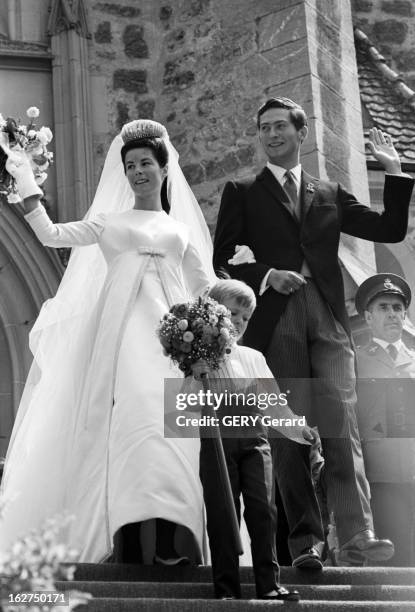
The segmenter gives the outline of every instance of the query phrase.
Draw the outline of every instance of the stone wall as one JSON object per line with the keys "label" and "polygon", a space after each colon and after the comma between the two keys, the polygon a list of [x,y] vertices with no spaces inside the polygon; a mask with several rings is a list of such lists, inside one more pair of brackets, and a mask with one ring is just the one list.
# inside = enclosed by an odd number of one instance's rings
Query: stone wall
{"label": "stone wall", "polygon": [[[125,121],[138,117],[154,118],[166,124],[172,140],[179,151],[182,167],[200,202],[209,225],[214,228],[223,183],[229,178],[249,175],[262,163],[257,145],[254,117],[259,104],[270,94],[289,95],[303,103],[311,118],[310,135],[305,147],[305,165],[311,172],[339,179],[354,187],[352,177],[356,177],[356,189],[364,192],[366,181],[364,162],[355,162],[363,153],[361,133],[353,129],[349,146],[345,147],[345,124],[359,125],[360,105],[354,70],[354,51],[351,30],[344,39],[344,19],[351,20],[348,2],[334,1],[328,13],[326,1],[277,0],[152,0],[107,2],[90,0],[88,4],[91,28],[90,61],[95,113],[102,118],[94,124],[96,176],[102,165],[109,139]],[[341,110],[345,114],[340,134],[338,117]],[[320,110],[324,108],[325,122]]]}
{"label": "stone wall", "polygon": [[354,24],[360,27],[377,47],[394,69],[402,74],[405,80],[411,88],[415,90],[415,3],[411,0],[352,0]]}
{"label": "stone wall", "polygon": [[[263,95],[263,74],[265,70],[272,74],[272,66],[259,57],[257,51],[265,32],[264,16],[275,4],[274,0],[227,2],[216,0],[144,0],[140,2],[94,2],[89,9],[92,28],[91,55],[91,75],[106,77],[109,133],[113,135],[125,121],[138,117],[154,118],[166,124],[172,140],[180,154],[181,164],[201,203],[209,224],[213,227],[216,217],[219,191],[227,177],[244,174],[252,170],[255,154],[253,139],[255,128],[253,117]],[[96,144],[96,163],[101,166],[109,139],[102,133]]]}

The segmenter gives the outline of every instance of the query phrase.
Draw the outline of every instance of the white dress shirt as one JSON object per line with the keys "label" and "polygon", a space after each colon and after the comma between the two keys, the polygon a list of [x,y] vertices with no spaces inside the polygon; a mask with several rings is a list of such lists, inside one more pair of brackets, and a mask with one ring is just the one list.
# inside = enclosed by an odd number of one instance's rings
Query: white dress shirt
{"label": "white dress shirt", "polygon": [[387,346],[392,345],[396,347],[398,354],[401,349],[403,343],[402,339],[399,339],[395,342],[388,342],[382,339],[375,337],[373,337],[373,341],[380,345],[387,353],[388,351]]}

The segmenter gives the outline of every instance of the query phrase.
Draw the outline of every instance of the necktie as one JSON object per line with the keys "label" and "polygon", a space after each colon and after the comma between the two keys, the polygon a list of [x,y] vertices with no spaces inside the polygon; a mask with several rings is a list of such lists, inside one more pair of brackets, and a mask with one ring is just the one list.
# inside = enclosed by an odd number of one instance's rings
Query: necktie
{"label": "necktie", "polygon": [[397,357],[398,353],[398,351],[395,345],[391,344],[390,343],[387,347],[387,350],[389,354],[393,361],[395,361]]}
{"label": "necktie", "polygon": [[287,170],[284,175],[285,178],[284,187],[285,190],[290,199],[292,211],[298,220],[300,219],[299,201],[298,200],[297,187],[292,172],[289,170]]}

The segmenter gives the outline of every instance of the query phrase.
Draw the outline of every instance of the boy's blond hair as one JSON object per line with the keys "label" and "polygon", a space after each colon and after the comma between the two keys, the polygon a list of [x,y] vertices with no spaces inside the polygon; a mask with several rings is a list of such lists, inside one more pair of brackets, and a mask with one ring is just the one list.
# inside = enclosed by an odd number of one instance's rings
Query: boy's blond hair
{"label": "boy's blond hair", "polygon": [[208,296],[220,303],[229,299],[235,299],[239,305],[254,311],[256,304],[256,298],[253,290],[245,283],[239,280],[228,278],[230,279],[222,279],[215,283],[208,292]]}

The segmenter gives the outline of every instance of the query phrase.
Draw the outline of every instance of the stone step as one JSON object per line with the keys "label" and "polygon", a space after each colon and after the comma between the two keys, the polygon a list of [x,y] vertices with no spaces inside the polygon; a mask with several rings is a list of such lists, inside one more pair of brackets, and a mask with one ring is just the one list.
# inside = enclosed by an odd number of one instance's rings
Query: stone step
{"label": "stone step", "polygon": [[168,599],[148,598],[140,599],[130,598],[126,599],[110,598],[99,598],[91,601],[86,607],[82,608],[83,612],[216,612],[220,610],[226,612],[258,612],[258,610],[268,610],[279,608],[285,612],[408,612],[414,612],[414,601],[390,602],[369,601],[371,602],[347,601],[304,600],[296,603],[249,600],[224,601],[200,599]]}
{"label": "stone step", "polygon": [[[80,581],[141,582],[172,582],[211,583],[211,568],[207,566],[168,568],[152,565],[114,564],[107,563],[99,564],[82,563],[77,565],[75,579]],[[378,567],[362,568],[328,567],[321,571],[310,571],[300,570],[290,567],[282,567],[280,580],[282,584],[348,585],[406,585],[415,586],[415,568],[392,568]],[[241,583],[254,584],[253,568],[244,566],[240,568]]]}
{"label": "stone step", "polygon": [[[138,582],[74,581],[57,583],[57,588],[61,590],[75,589],[87,592],[98,598],[148,598],[213,599],[213,588],[211,583],[167,582]],[[387,602],[410,601],[415,602],[415,586],[393,585],[322,585],[284,584],[284,586],[298,589],[303,600],[346,601],[372,601]],[[255,598],[255,584],[243,584],[242,597],[248,599]],[[415,603],[412,607],[415,611]]]}

